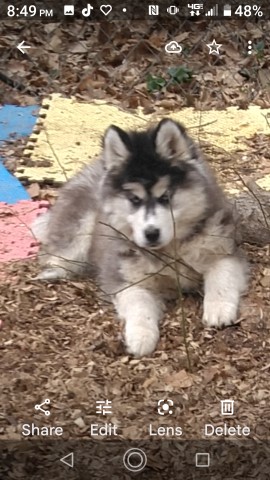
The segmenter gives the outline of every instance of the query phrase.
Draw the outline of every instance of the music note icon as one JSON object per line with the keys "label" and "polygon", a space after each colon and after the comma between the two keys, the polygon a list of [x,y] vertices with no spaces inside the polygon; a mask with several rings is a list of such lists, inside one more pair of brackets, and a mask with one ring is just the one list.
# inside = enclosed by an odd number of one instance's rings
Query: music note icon
{"label": "music note icon", "polygon": [[87,4],[87,7],[82,10],[82,15],[85,17],[87,17],[91,15],[91,12],[93,8],[90,4]]}

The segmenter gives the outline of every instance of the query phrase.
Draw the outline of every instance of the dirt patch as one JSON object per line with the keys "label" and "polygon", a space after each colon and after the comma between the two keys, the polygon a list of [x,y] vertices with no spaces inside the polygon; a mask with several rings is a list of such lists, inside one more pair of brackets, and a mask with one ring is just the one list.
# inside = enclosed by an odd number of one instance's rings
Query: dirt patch
{"label": "dirt patch", "polygon": [[[269,381],[269,286],[262,288],[263,273],[269,264],[269,252],[267,248],[259,250],[251,248],[246,250],[251,260],[251,286],[249,294],[243,299],[240,321],[236,326],[219,331],[204,329],[200,320],[202,313],[202,298],[189,296],[184,298],[184,307],[187,319],[188,347],[193,370],[188,371],[187,356],[184,344],[180,306],[176,304],[169,305],[167,314],[161,328],[161,338],[155,353],[149,358],[135,359],[126,355],[122,338],[121,325],[116,319],[111,307],[99,299],[95,286],[89,282],[63,282],[54,285],[39,283],[31,280],[37,272],[37,266],[31,262],[8,265],[3,268],[0,301],[0,317],[2,321],[1,342],[1,378],[2,392],[1,433],[4,438],[21,439],[21,426],[26,420],[63,426],[67,438],[88,437],[89,425],[97,418],[95,400],[111,399],[113,408],[109,420],[119,426],[124,438],[146,438],[148,434],[147,426],[151,423],[157,428],[161,420],[156,411],[158,400],[166,396],[173,399],[175,406],[175,415],[162,418],[163,425],[173,425],[176,419],[187,437],[194,438],[200,436],[204,422],[220,423],[220,399],[234,397],[236,404],[234,422],[247,423],[253,430],[254,436],[265,437],[269,432]],[[51,399],[51,416],[48,420],[34,411],[34,405],[46,397]]]}

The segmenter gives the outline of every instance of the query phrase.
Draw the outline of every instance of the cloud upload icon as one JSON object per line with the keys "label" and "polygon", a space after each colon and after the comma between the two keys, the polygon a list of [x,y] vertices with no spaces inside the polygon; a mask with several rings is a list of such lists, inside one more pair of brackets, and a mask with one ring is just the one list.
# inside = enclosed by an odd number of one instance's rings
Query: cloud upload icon
{"label": "cloud upload icon", "polygon": [[182,52],[182,48],[176,41],[172,41],[165,45],[165,51],[168,53],[180,53]]}

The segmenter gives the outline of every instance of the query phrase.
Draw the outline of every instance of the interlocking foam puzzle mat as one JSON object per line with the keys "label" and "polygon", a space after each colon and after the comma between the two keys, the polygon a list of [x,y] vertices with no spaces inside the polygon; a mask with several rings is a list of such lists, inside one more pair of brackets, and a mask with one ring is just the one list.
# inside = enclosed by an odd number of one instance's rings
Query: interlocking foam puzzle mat
{"label": "interlocking foam puzzle mat", "polygon": [[[57,186],[63,183],[85,164],[92,160],[100,153],[101,139],[108,125],[114,124],[125,129],[144,128],[150,124],[159,121],[162,117],[167,116],[185,124],[194,138],[198,140],[202,139],[212,146],[227,153],[240,152],[244,154],[247,148],[245,140],[256,134],[270,135],[270,130],[268,120],[270,116],[270,109],[261,109],[257,106],[252,106],[245,110],[239,110],[235,106],[222,111],[197,111],[192,108],[186,108],[176,113],[165,115],[144,115],[142,110],[127,112],[116,106],[100,101],[94,101],[90,103],[81,103],[73,98],[65,98],[55,94],[43,102],[36,122],[24,153],[25,159],[25,165],[16,172],[17,179],[30,182],[51,183]],[[11,205],[0,204],[0,260],[4,261],[19,258],[25,258],[35,254],[37,247],[29,227],[36,215],[48,207],[45,203],[31,202],[25,203],[21,202],[15,205],[14,210]],[[270,176],[267,171],[257,182],[260,187],[270,191]],[[24,122],[28,123],[27,117],[20,119],[17,127],[12,130],[18,133]],[[237,191],[242,188],[237,183],[232,188]],[[8,183],[4,188],[9,191]]]}
{"label": "interlocking foam puzzle mat", "polygon": [[[27,191],[18,179],[7,170],[4,164],[4,158],[0,158],[0,262],[19,259],[23,259],[36,254],[38,247],[31,233],[30,226],[36,216],[41,212],[47,209],[44,203],[33,203]],[[30,135],[36,122],[36,118],[39,108],[38,106],[30,106],[22,107],[11,105],[5,105],[0,107],[0,144],[1,146],[6,142],[26,136]]]}
{"label": "interlocking foam puzzle mat", "polygon": [[25,200],[27,201],[20,201],[15,205],[11,205],[1,202],[0,203],[0,261],[5,262],[13,260],[24,259],[35,256],[38,250],[38,244],[33,237],[31,229],[31,225],[36,217],[47,210],[48,206],[48,202],[35,202]]}
{"label": "interlocking foam puzzle mat", "polygon": [[[38,106],[30,106],[22,107],[11,105],[5,105],[0,108],[0,145],[1,145],[10,140],[30,135],[36,122],[36,115],[39,109]],[[6,202],[10,204],[14,204],[20,200],[26,200],[31,198],[26,190],[16,177],[10,174],[3,164],[4,159],[0,157],[0,202]]]}
{"label": "interlocking foam puzzle mat", "polygon": [[[56,93],[44,102],[41,108],[39,119],[30,138],[24,153],[31,161],[29,165],[17,172],[18,178],[40,182],[45,181],[60,184],[64,182],[69,178],[83,165],[99,154],[101,138],[108,125],[115,124],[125,129],[134,128],[143,128],[151,122],[157,121],[162,117],[157,115],[144,115],[141,110],[134,112],[123,111],[117,106],[108,104],[103,101],[94,101],[90,103],[81,103],[73,98],[64,98]],[[240,110],[234,106],[222,111],[197,111],[192,108],[185,108],[178,112],[162,116],[167,116],[185,124],[194,138],[200,138],[228,152],[243,151],[247,148],[243,140],[260,133],[270,135],[270,129],[268,123],[270,116],[270,109],[261,109],[257,106],[252,106],[246,110]],[[263,188],[270,189],[270,175],[256,182]]]}

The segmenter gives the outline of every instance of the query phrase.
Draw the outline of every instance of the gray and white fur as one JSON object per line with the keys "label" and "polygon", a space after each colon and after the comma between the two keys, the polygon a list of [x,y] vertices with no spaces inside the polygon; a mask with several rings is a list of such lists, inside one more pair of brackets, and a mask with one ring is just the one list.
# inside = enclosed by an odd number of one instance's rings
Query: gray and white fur
{"label": "gray and white fur", "polygon": [[203,322],[207,327],[220,327],[233,324],[237,318],[240,295],[244,292],[247,284],[247,265],[238,250],[235,239],[236,220],[230,207],[200,151],[188,135],[183,126],[169,119],[164,119],[156,127],[140,132],[126,132],[115,126],[109,127],[104,135],[102,152],[99,158],[86,166],[63,187],[55,204],[48,213],[39,217],[33,229],[35,235],[41,242],[40,262],[44,265],[44,270],[37,278],[50,281],[84,274],[94,276],[103,292],[113,301],[118,315],[125,322],[125,340],[128,352],[136,356],[143,356],[153,352],[159,339],[159,324],[164,312],[164,299],[177,293],[177,277],[182,290],[196,290],[203,281],[204,289]]}

